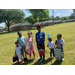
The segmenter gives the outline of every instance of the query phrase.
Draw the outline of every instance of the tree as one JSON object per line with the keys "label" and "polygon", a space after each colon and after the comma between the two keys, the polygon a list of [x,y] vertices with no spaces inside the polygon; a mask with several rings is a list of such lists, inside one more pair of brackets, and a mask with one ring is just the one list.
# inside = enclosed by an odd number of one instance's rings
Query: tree
{"label": "tree", "polygon": [[[45,20],[49,18],[49,10],[47,9],[27,9],[32,15],[35,20],[36,23],[38,20],[41,21]],[[42,26],[43,28],[43,25]]]}
{"label": "tree", "polygon": [[25,18],[25,21],[29,21],[28,22],[33,24],[34,22],[35,24],[35,21],[32,15],[30,16]]}
{"label": "tree", "polygon": [[57,16],[53,19],[58,20],[60,20],[60,18],[61,17]]}
{"label": "tree", "polygon": [[8,28],[8,33],[9,31],[9,26],[13,23],[19,23],[24,21],[24,16],[25,16],[24,12],[19,9],[0,9],[0,23],[5,22],[5,24]]}

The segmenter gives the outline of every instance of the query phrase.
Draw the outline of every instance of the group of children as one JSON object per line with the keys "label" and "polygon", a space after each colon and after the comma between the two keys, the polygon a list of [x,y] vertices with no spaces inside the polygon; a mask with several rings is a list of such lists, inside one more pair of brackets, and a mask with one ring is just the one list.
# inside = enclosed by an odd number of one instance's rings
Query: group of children
{"label": "group of children", "polygon": [[[17,58],[22,60],[22,63],[26,63],[24,62],[29,59],[27,59],[27,53],[30,57],[29,61],[30,59],[31,61],[31,52],[33,52],[34,59],[35,61],[35,55],[36,51],[35,47],[33,43],[34,42],[33,37],[33,35],[31,31],[28,31],[27,33],[28,37],[26,39],[23,35],[22,37],[22,33],[20,31],[17,33],[19,37],[18,37],[16,42],[15,43],[16,47],[15,48],[15,54],[19,57]],[[37,31],[35,38],[36,36],[36,41],[38,52],[41,48],[42,49],[44,50],[44,54],[42,57],[42,54],[41,56],[39,52],[40,59],[39,57],[38,61],[41,61],[42,59],[42,62],[45,62],[45,34],[44,32],[41,32],[41,27],[42,26],[38,25],[36,27],[38,31],[38,33]],[[61,47],[63,51],[63,45],[65,44],[63,38],[62,40],[62,35],[60,34],[57,35],[57,40],[55,42],[55,46],[56,44],[58,49],[59,47],[61,50]],[[47,47],[49,47],[51,51],[50,54],[50,58],[52,58],[52,54],[53,54],[53,58],[55,58],[54,50],[54,46],[55,47],[51,37],[49,37],[48,40]],[[18,60],[16,63],[17,63],[20,61]],[[29,48],[28,52],[27,49],[27,48]],[[63,58],[62,57],[62,59],[63,59]]]}

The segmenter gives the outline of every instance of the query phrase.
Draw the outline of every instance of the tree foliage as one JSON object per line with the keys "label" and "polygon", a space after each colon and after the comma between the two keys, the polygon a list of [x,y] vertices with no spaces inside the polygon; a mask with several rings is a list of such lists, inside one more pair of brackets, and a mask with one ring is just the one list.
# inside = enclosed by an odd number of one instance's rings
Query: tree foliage
{"label": "tree foliage", "polygon": [[24,21],[24,16],[25,16],[24,12],[19,9],[0,9],[0,23],[5,22],[5,23],[8,28],[8,33],[9,31],[9,26],[13,23],[19,23]]}

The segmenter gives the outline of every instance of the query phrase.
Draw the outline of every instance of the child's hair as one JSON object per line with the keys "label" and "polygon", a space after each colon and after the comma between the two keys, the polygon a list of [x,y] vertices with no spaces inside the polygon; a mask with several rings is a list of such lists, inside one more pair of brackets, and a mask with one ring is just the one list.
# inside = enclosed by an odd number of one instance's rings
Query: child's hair
{"label": "child's hair", "polygon": [[31,31],[29,31],[27,32],[31,34],[31,37],[33,37],[32,33],[33,34]]}
{"label": "child's hair", "polygon": [[58,34],[56,35],[62,37],[62,34]]}
{"label": "child's hair", "polygon": [[51,39],[52,40],[51,36],[50,38],[49,36],[48,40]]}
{"label": "child's hair", "polygon": [[15,44],[19,43],[19,41],[16,41]]}
{"label": "child's hair", "polygon": [[19,32],[18,30],[17,34],[21,34],[20,30]]}

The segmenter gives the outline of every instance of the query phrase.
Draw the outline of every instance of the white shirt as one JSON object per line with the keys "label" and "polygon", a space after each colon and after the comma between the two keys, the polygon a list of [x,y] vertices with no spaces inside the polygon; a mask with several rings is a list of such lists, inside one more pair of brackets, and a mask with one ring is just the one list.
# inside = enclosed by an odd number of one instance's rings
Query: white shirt
{"label": "white shirt", "polygon": [[15,47],[16,51],[16,53],[19,59],[23,58],[21,56],[21,51],[22,47],[20,45],[19,47]]}
{"label": "white shirt", "polygon": [[49,46],[50,49],[54,48],[53,41],[49,42],[48,41],[47,46]]}

